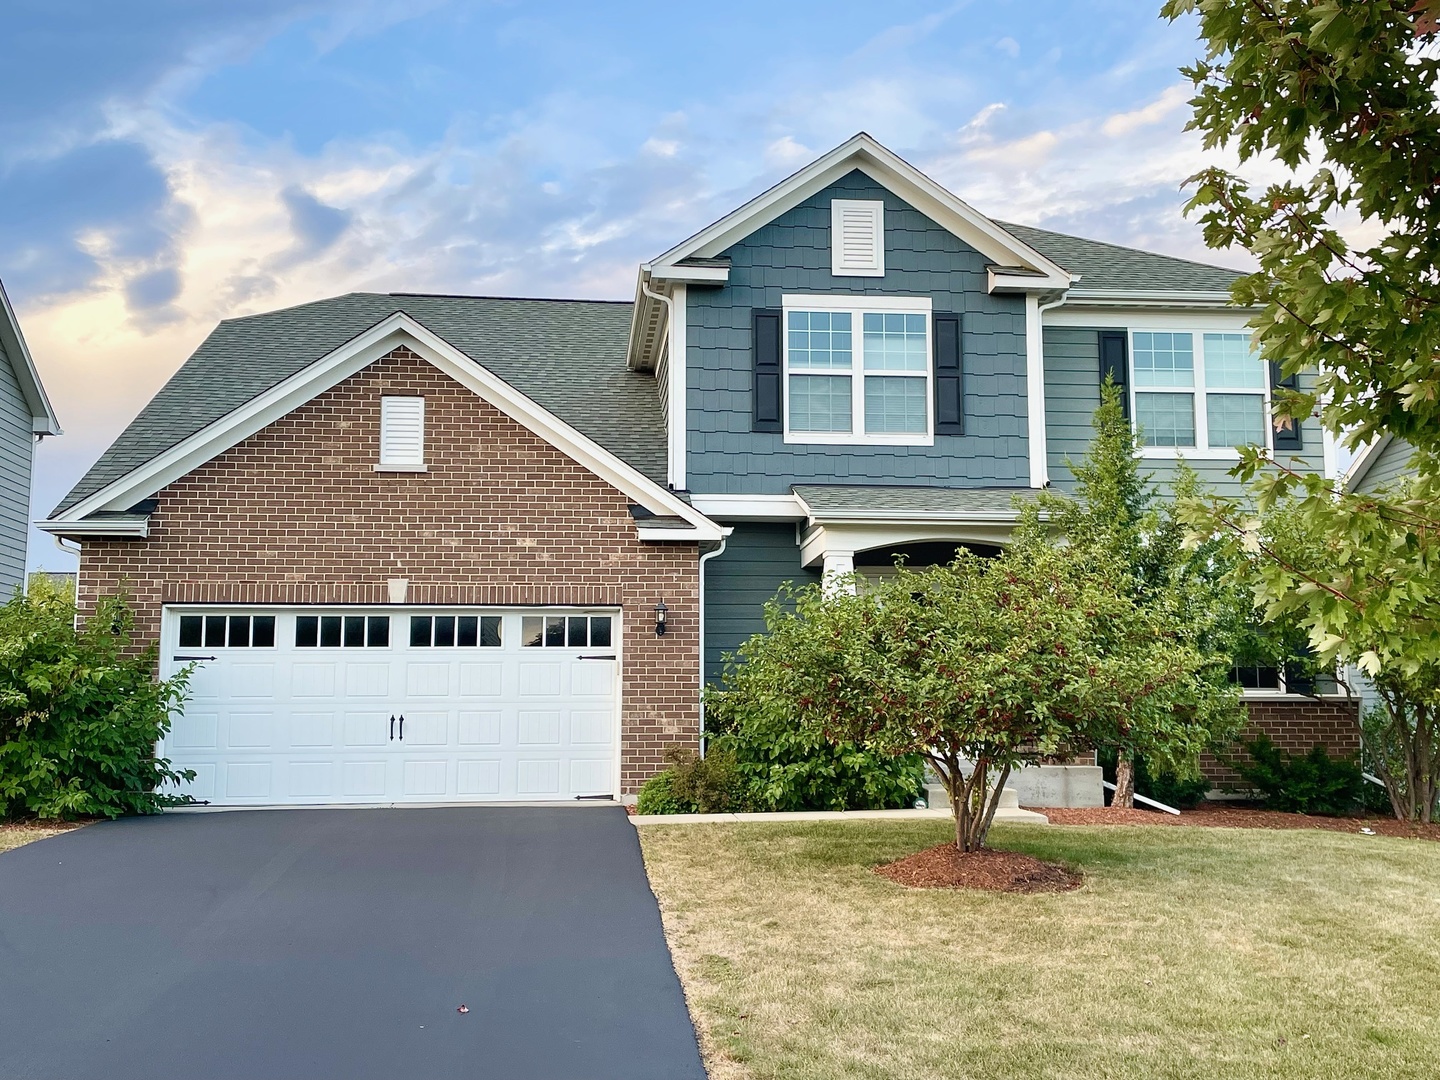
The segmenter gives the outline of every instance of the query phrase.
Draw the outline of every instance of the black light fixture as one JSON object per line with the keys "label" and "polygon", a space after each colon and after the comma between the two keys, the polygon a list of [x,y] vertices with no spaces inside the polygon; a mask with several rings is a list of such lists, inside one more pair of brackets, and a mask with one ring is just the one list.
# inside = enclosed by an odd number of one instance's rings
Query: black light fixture
{"label": "black light fixture", "polygon": [[666,632],[666,620],[668,609],[663,600],[656,604],[654,609],[656,622],[655,623],[655,632],[657,636],[664,636]]}

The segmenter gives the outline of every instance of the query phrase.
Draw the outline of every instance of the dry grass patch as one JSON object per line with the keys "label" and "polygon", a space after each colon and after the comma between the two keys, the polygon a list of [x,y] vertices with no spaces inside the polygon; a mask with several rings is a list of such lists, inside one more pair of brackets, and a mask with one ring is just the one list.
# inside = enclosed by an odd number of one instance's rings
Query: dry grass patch
{"label": "dry grass patch", "polygon": [[81,827],[81,823],[59,822],[36,822],[14,823],[0,822],[0,852],[12,849],[33,841],[49,837]]}
{"label": "dry grass patch", "polygon": [[646,861],[714,1080],[1038,1078],[1274,1078],[1432,1077],[1440,1031],[1440,845],[1340,834],[1162,827],[1121,829],[996,826],[995,843],[1082,872],[1085,886],[1073,892],[1031,895],[903,888],[872,869],[945,840],[946,823],[846,822],[779,825],[649,826],[640,833]]}

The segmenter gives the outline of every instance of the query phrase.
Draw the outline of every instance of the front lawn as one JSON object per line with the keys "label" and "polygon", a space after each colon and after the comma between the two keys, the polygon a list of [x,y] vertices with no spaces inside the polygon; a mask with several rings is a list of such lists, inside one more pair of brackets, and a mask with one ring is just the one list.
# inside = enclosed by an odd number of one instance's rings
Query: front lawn
{"label": "front lawn", "polygon": [[1082,870],[1087,880],[1077,892],[1035,895],[907,890],[872,873],[872,868],[954,835],[943,822],[829,822],[800,824],[648,826],[640,830],[645,859],[714,1080],[869,1078],[1246,1078],[1435,1077],[1440,1027],[1440,843],[1331,833],[1165,827],[995,826],[993,843]]}
{"label": "front lawn", "polygon": [[80,827],[78,823],[40,822],[12,823],[0,821],[0,852],[8,850],[36,840],[47,838]]}

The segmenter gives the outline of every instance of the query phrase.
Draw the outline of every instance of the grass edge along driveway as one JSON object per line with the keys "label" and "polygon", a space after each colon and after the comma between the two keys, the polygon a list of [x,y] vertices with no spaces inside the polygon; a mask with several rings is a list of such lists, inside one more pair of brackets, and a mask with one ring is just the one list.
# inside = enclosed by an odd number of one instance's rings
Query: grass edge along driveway
{"label": "grass edge along driveway", "polygon": [[1026,896],[902,888],[871,873],[873,867],[948,838],[947,823],[842,822],[794,824],[650,826],[640,832],[646,863],[713,1080],[1014,1077],[1227,1078],[1434,1077],[1440,1036],[1440,843],[1334,833],[1197,828],[996,826],[992,843],[1081,869],[1087,881],[1076,893]]}

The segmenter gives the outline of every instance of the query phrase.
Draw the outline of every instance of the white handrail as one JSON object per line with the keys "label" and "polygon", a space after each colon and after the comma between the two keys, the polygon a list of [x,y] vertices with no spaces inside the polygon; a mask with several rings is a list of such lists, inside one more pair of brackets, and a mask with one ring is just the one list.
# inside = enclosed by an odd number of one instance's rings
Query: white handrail
{"label": "white handrail", "polygon": [[[1145,796],[1134,792],[1133,799],[1175,816],[1180,816],[1181,812],[1177,809]],[[1117,790],[1115,784],[1102,780],[1102,785],[1107,789],[1113,792]]]}

